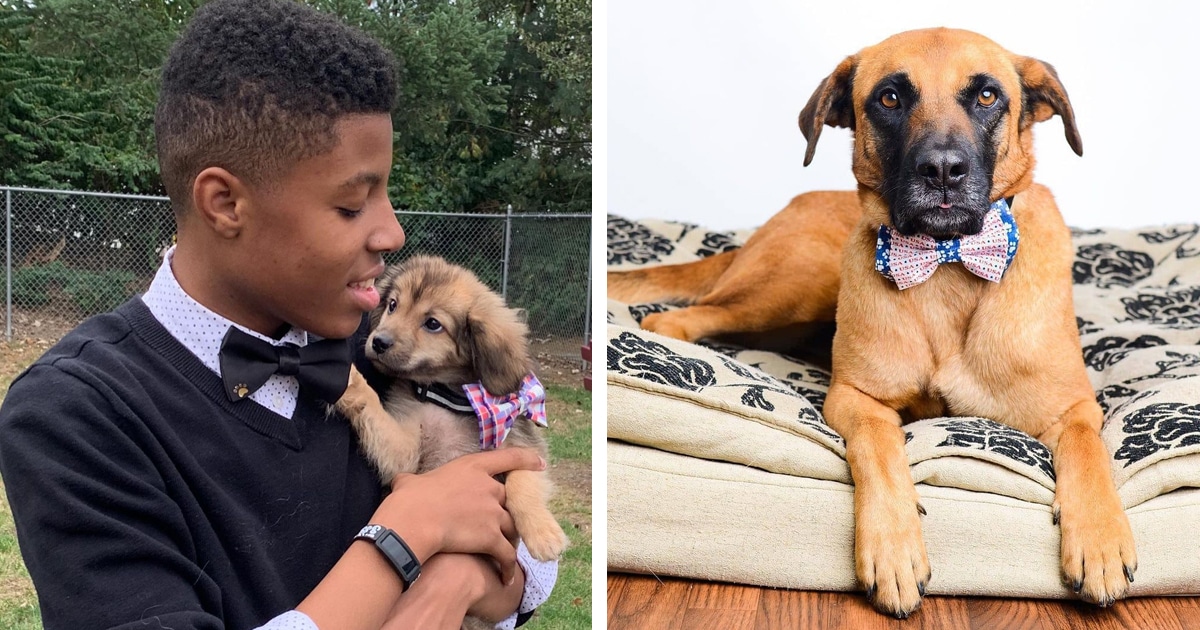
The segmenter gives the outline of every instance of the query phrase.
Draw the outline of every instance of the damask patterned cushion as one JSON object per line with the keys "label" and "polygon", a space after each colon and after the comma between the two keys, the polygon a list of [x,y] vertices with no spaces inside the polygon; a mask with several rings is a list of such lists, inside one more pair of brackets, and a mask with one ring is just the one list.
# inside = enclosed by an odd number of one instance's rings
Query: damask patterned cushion
{"label": "damask patterned cushion", "polygon": [[[1149,466],[1175,457],[1200,456],[1200,321],[1200,226],[1178,226],[1148,230],[1089,230],[1075,233],[1075,299],[1087,368],[1107,417],[1103,436],[1114,459],[1114,475],[1127,508],[1180,486],[1200,487],[1200,458],[1173,475],[1141,474]],[[837,456],[845,455],[840,437],[824,424],[821,414],[830,374],[816,365],[789,356],[706,342],[699,345],[670,340],[637,328],[644,316],[678,306],[663,304],[626,305],[609,301],[608,378],[618,396],[630,396],[643,409],[687,401],[695,406],[722,408],[734,417],[734,428],[749,420],[804,438]],[[1025,434],[983,418],[943,418],[907,424],[908,450],[915,480],[1001,494],[1049,505],[1054,499],[1054,474],[1049,449]],[[688,224],[659,221],[632,221],[612,215],[608,221],[608,262],[611,270],[687,262],[739,246],[751,232],[715,233]],[[701,428],[669,417],[656,420],[655,434],[678,430],[672,449],[685,454],[746,464],[751,456],[718,456],[690,441]],[[660,448],[641,438],[643,415],[610,419],[610,437]],[[993,464],[991,468],[959,467],[962,458]],[[822,479],[849,479],[844,468],[821,475]],[[784,472],[788,464],[780,461],[771,472]],[[669,394],[670,404],[654,397]]]}
{"label": "damask patterned cushion", "polygon": [[[1114,478],[1127,508],[1179,487],[1200,487],[1200,266],[1200,225],[1182,225],[1146,230],[1075,230],[1075,298],[1085,362],[1107,419],[1102,435],[1113,457]],[[695,345],[661,337],[637,327],[647,314],[678,307],[670,304],[624,304],[608,301],[609,437],[691,456],[755,466],[768,471],[849,482],[841,438],[825,425],[820,413],[829,384],[829,371],[795,357],[707,342]],[[985,418],[939,418],[906,425],[907,449],[916,482],[998,494],[1049,506],[1053,499],[1054,473],[1049,450],[1032,437]],[[711,232],[694,225],[662,221],[635,221],[609,216],[609,270],[685,262],[738,247],[752,231]]]}

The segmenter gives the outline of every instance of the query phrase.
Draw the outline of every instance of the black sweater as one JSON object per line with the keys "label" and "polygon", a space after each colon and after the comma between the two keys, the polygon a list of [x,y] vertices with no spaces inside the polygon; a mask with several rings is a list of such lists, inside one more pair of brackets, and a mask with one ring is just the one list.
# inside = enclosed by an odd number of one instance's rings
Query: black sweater
{"label": "black sweater", "polygon": [[295,607],[333,566],[381,501],[378,479],[360,454],[352,428],[339,416],[326,417],[324,405],[301,393],[293,419],[283,418],[249,400],[230,404],[217,377],[160,325],[137,297],[112,312],[88,320],[58,343],[14,382],[0,410],[0,469],[14,515],[21,550],[39,596],[45,628],[169,627],[174,628],[251,628]]}

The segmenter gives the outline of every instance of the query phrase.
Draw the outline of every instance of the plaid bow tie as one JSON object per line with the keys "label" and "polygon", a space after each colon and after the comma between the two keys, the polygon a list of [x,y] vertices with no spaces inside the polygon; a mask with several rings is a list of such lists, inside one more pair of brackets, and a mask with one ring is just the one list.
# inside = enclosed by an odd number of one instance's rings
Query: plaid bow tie
{"label": "plaid bow tie", "polygon": [[529,373],[523,380],[518,392],[500,397],[490,395],[480,383],[466,384],[463,388],[479,421],[481,450],[489,450],[497,448],[502,444],[516,419],[524,414],[539,426],[547,427],[545,408],[545,389],[535,375]]}
{"label": "plaid bow tie", "polygon": [[296,377],[304,391],[331,404],[338,400],[348,385],[352,352],[348,339],[326,339],[310,343],[302,347],[291,344],[276,346],[231,326],[223,339],[219,356],[220,368],[225,391],[231,403],[243,400],[259,388],[274,374]]}
{"label": "plaid bow tie", "polygon": [[977,234],[954,239],[937,240],[927,235],[905,236],[886,226],[879,226],[875,262],[875,269],[894,282],[902,290],[923,283],[933,275],[939,264],[959,262],[976,276],[998,283],[1016,255],[1019,237],[1018,231],[1007,201],[1001,199],[993,203],[986,215],[983,229]]}

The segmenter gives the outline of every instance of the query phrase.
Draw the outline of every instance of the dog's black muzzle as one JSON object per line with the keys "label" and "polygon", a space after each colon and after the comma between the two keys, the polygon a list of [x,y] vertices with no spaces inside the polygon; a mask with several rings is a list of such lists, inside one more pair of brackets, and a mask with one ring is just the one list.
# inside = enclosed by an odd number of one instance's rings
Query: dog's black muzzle
{"label": "dog's black muzzle", "polygon": [[925,234],[940,239],[976,234],[982,229],[985,215],[990,205],[989,195],[992,182],[991,166],[987,164],[974,144],[958,137],[942,138],[927,137],[915,143],[900,160],[899,171],[894,175],[890,205],[893,226],[903,235]]}

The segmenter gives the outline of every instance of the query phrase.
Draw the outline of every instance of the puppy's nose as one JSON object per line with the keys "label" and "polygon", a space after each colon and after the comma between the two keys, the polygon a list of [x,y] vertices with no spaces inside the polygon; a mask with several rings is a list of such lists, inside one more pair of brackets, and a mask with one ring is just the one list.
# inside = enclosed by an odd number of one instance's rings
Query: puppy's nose
{"label": "puppy's nose", "polygon": [[394,340],[388,335],[381,333],[376,333],[371,340],[372,348],[377,354],[384,354],[388,349],[394,345]]}
{"label": "puppy's nose", "polygon": [[958,188],[966,179],[970,169],[966,153],[958,149],[929,149],[922,153],[917,160],[916,172],[931,186],[940,189],[949,189]]}

